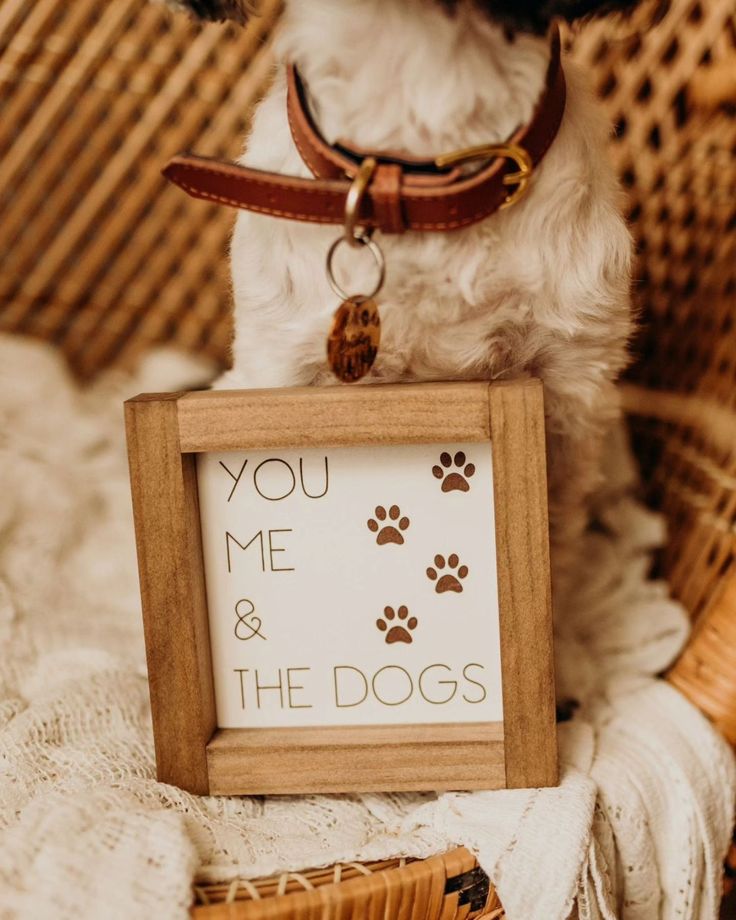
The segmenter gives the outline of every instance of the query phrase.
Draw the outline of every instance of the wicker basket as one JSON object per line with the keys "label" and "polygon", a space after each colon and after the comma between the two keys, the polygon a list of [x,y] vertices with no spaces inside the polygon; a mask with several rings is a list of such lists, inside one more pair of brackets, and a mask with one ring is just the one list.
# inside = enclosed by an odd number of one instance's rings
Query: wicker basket
{"label": "wicker basket", "polygon": [[[129,363],[153,343],[168,342],[226,364],[231,333],[225,252],[232,214],[189,198],[164,184],[158,171],[169,156],[188,147],[210,155],[236,156],[248,125],[248,115],[270,74],[269,36],[279,13],[279,0],[261,0],[262,14],[243,31],[231,26],[198,27],[143,0],[74,0],[0,0],[0,175],[0,329],[38,336],[56,343],[82,379],[114,363]],[[567,37],[573,55],[594,69],[597,90],[617,128],[610,149],[629,196],[629,215],[640,249],[636,296],[644,320],[625,394],[650,501],[669,517],[671,538],[659,567],[697,621],[690,645],[668,677],[736,743],[736,121],[736,22],[732,0],[672,0],[669,11],[646,4],[630,22],[597,22]],[[266,917],[399,916],[409,918],[497,917],[503,910],[469,853],[462,849],[423,861],[341,867],[253,883],[197,888],[198,917]]]}
{"label": "wicker basket", "polygon": [[330,868],[303,873],[291,873],[250,883],[238,880],[228,885],[211,885],[195,889],[196,906],[193,912],[197,920],[262,920],[266,917],[293,920],[311,920],[324,917],[386,918],[456,920],[500,920],[505,913],[487,876],[478,866],[474,857],[465,848],[458,848],[444,855],[416,861],[393,860],[376,863],[339,865]]}

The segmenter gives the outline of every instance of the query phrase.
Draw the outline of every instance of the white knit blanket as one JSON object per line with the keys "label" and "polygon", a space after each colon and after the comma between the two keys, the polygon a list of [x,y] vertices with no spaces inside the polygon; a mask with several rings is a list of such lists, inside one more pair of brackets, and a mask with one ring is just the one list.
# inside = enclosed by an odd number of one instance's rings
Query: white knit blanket
{"label": "white knit blanket", "polygon": [[121,408],[122,398],[143,390],[179,389],[206,380],[207,370],[180,356],[159,354],[148,360],[135,380],[112,376],[85,391],[74,388],[57,357],[43,346],[7,337],[0,342],[0,917],[47,918],[185,918],[194,881],[251,877],[343,861],[430,855],[461,843],[472,849],[497,886],[510,920],[716,918],[722,861],[734,812],[735,770],[731,751],[696,710],[665,683],[653,677],[670,663],[687,637],[688,621],[662,584],[647,581],[648,554],[663,538],[662,523],[630,497],[634,478],[625,451],[611,448],[610,490],[600,513],[603,526],[590,534],[576,615],[558,642],[560,682],[584,702],[574,721],[559,728],[564,775],[559,789],[459,794],[315,796],[271,799],[195,797],[155,781],[145,666]]}

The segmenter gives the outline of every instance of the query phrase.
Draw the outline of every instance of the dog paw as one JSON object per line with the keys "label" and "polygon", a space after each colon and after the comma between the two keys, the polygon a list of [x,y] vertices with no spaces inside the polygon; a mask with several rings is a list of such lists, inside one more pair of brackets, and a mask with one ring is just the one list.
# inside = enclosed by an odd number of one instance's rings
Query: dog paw
{"label": "dog paw", "polygon": [[[467,492],[471,489],[468,480],[475,474],[475,467],[473,463],[466,463],[466,456],[464,452],[458,451],[453,458],[449,452],[443,452],[440,456],[440,465],[433,466],[432,472],[436,479],[442,480],[441,488],[443,492],[460,491]],[[454,464],[455,470],[450,469]]]}
{"label": "dog paw", "polygon": [[[377,628],[385,634],[385,644],[392,644],[397,642],[412,643],[413,639],[411,634],[418,624],[417,618],[413,616],[409,617],[409,612],[407,606],[401,605],[396,612],[391,606],[384,607],[384,615],[376,621]],[[398,619],[399,623],[393,623],[394,619]]]}
{"label": "dog paw", "polygon": [[[467,565],[459,565],[460,560],[457,554],[451,554],[446,561],[443,555],[435,555],[434,560],[434,567],[427,568],[426,573],[429,579],[436,582],[435,588],[437,594],[449,591],[459,593],[463,591],[461,580],[465,579],[469,572]],[[443,572],[446,566],[453,571]]]}
{"label": "dog paw", "polygon": [[410,525],[410,518],[402,516],[399,506],[393,504],[388,511],[382,506],[376,506],[375,511],[375,518],[370,518],[367,522],[367,526],[370,531],[376,534],[376,543],[380,545],[391,543],[400,545],[404,543],[404,538],[402,534]]}

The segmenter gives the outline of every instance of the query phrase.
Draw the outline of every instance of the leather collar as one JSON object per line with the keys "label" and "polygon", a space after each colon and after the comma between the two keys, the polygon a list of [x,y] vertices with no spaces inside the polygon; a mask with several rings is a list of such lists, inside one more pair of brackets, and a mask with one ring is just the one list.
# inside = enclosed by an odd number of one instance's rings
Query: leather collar
{"label": "leather collar", "polygon": [[[557,135],[565,110],[566,86],[561,61],[559,29],[553,31],[550,61],[543,90],[530,122],[519,128],[505,144],[471,150],[430,161],[359,150],[341,142],[332,146],[322,137],[310,113],[304,88],[295,67],[288,67],[288,112],[292,138],[314,179],[288,176],[194,155],[175,156],[163,170],[164,176],[194,197],[278,217],[322,224],[344,224],[347,197],[354,177],[365,157],[373,157],[378,162],[360,202],[357,222],[364,227],[390,233],[413,231],[452,231],[478,222],[515,200],[521,160],[525,165],[524,187]],[[483,165],[471,175],[464,174],[456,163],[482,159]],[[505,151],[501,156],[494,155],[499,148]],[[449,160],[451,165],[437,165]]]}

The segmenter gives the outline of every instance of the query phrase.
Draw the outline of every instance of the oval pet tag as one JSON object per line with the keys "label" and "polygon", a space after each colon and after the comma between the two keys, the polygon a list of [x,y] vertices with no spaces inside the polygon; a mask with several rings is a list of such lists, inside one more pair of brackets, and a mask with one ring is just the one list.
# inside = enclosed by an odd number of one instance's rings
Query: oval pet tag
{"label": "oval pet tag", "polygon": [[375,360],[380,342],[380,318],[376,302],[372,299],[351,298],[344,301],[335,312],[331,329],[327,341],[327,350],[328,362],[334,374],[343,382],[354,382],[360,379],[369,371]]}

